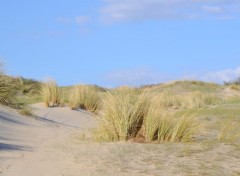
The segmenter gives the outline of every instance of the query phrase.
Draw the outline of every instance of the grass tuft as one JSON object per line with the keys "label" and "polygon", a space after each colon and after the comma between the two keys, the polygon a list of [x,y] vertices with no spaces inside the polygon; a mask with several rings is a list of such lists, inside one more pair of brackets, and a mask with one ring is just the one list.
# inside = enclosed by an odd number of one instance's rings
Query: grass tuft
{"label": "grass tuft", "polygon": [[57,84],[54,80],[50,80],[42,84],[41,89],[41,94],[43,98],[46,108],[47,107],[57,106],[60,105],[61,101],[61,92],[57,85]]}
{"label": "grass tuft", "polygon": [[99,116],[100,122],[100,126],[98,134],[98,137],[103,140],[110,141],[123,141],[131,139],[135,137],[142,126],[144,116],[146,112],[147,105],[147,101],[144,95],[138,96],[138,91],[131,89],[125,89],[123,90],[117,90],[118,93],[114,92],[114,93],[107,92],[105,96],[102,103],[103,104],[103,108]]}
{"label": "grass tuft", "polygon": [[82,85],[76,85],[72,90],[70,95],[69,96],[69,106],[73,109],[77,109],[79,108],[91,111],[92,112],[96,112],[99,106],[100,99],[99,94],[96,87],[92,86]]}

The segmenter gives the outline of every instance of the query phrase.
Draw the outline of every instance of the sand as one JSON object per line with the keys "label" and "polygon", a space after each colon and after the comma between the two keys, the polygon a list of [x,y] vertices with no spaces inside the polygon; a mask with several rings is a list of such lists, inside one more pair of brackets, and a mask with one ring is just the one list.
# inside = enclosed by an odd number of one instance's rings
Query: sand
{"label": "sand", "polygon": [[12,110],[4,108],[0,108],[0,175],[7,176],[99,176],[113,176],[128,176],[132,175],[149,176],[192,175],[213,175],[211,176],[219,175],[234,176],[240,175],[240,147],[213,142],[209,142],[181,144],[177,143],[149,144],[144,144],[127,142],[105,143],[100,143],[93,140],[89,131],[97,126],[97,120],[92,113],[84,111],[73,111],[66,107],[60,108],[46,108],[41,104],[35,104],[32,109],[38,118],[31,118],[18,115]]}

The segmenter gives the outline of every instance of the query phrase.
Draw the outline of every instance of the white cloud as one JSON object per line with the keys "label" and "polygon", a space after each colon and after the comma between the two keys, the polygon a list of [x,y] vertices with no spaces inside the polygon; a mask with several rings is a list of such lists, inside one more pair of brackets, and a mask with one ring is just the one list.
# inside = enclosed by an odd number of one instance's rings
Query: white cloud
{"label": "white cloud", "polygon": [[213,81],[215,82],[222,83],[224,81],[231,81],[239,77],[240,77],[240,67],[239,67],[235,69],[228,69],[220,71],[214,72],[212,72],[205,74],[205,80]]}
{"label": "white cloud", "polygon": [[199,73],[188,74],[184,76],[183,75],[183,79],[201,80],[204,81],[210,82],[223,83],[225,81],[232,81],[240,77],[240,67],[233,69],[227,69],[213,72]]}
{"label": "white cloud", "polygon": [[145,20],[174,19],[182,19],[211,18],[219,18],[223,19],[226,17],[238,17],[240,12],[240,0],[105,0],[105,6],[101,8],[100,13],[101,11],[101,18],[106,22],[126,21],[137,20]]}

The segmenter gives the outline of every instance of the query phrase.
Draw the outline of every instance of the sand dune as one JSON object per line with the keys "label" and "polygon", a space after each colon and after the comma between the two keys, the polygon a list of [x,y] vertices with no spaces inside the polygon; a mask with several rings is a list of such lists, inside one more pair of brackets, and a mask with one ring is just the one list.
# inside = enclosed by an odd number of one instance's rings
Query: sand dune
{"label": "sand dune", "polygon": [[17,115],[14,111],[8,110],[1,108],[0,113],[0,175],[7,176],[105,176],[129,176],[133,175],[148,176],[155,176],[162,175],[166,176],[177,175],[190,176],[195,175],[199,176],[206,175],[216,176],[219,175],[234,176],[240,175],[240,151],[238,147],[230,145],[226,145],[218,143],[190,143],[186,144],[176,143],[154,144],[143,144],[127,142],[105,143],[98,143],[92,140],[90,135],[88,135],[88,131],[97,125],[97,121],[92,114],[85,111],[72,111],[68,108],[46,108],[41,104],[33,105],[34,113],[40,117],[34,119]]}

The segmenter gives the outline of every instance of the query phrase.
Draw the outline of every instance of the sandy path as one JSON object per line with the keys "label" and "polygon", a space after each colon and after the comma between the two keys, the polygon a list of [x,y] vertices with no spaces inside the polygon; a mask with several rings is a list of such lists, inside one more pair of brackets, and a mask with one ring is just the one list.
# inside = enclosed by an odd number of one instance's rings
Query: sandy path
{"label": "sandy path", "polygon": [[51,175],[59,175],[56,173],[61,173],[60,169],[65,169],[61,162],[57,162],[57,168],[53,167],[54,162],[51,163],[51,159],[52,155],[58,155],[58,151],[54,149],[53,145],[59,141],[64,141],[74,134],[79,134],[83,132],[86,134],[89,129],[93,128],[96,124],[94,117],[89,113],[85,111],[72,111],[68,108],[46,108],[41,104],[36,104],[32,106],[34,113],[39,117],[34,119],[18,115],[12,110],[4,108],[0,108],[0,174],[5,175],[17,176],[22,175],[26,176]]}
{"label": "sandy path", "polygon": [[87,131],[96,125],[96,122],[91,114],[84,112],[72,111],[67,108],[52,108],[48,109],[39,104],[33,106],[35,113],[44,118],[35,120],[30,118],[22,117],[5,110],[0,110],[0,175],[7,176],[113,176],[133,176],[137,175],[142,176],[157,176],[161,175],[168,176],[201,176],[205,175],[216,176],[240,176],[240,146],[226,145],[215,142],[192,143],[181,144],[177,143],[155,144],[138,144],[129,142],[101,143],[94,142],[91,138],[84,136],[82,132],[87,135]]}

